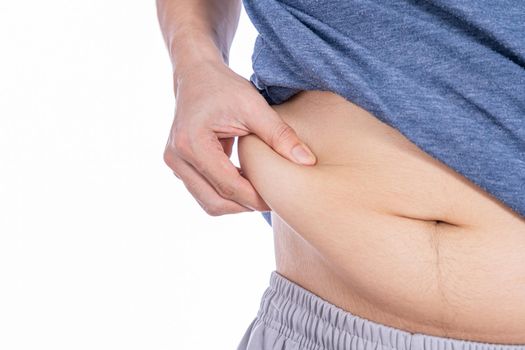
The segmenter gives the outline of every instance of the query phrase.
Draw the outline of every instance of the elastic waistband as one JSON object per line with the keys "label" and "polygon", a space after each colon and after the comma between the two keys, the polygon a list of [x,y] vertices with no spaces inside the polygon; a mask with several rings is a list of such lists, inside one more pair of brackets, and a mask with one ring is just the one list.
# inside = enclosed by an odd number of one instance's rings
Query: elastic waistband
{"label": "elastic waistband", "polygon": [[276,330],[281,334],[297,342],[300,349],[339,349],[382,350],[387,349],[408,350],[525,350],[525,345],[512,345],[488,343],[440,337],[418,333],[413,333],[361,318],[346,311],[324,300],[281,275],[276,271],[272,271],[269,286],[264,292],[257,318],[263,323]]}

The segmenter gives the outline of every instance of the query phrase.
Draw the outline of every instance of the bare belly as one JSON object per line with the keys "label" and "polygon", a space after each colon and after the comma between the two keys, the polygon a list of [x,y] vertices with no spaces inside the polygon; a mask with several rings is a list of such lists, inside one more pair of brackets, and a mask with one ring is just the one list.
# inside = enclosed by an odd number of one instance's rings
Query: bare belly
{"label": "bare belly", "polygon": [[333,304],[358,316],[407,331],[460,339],[507,344],[525,344],[525,220],[468,180],[422,151],[395,129],[382,122],[363,109],[334,93],[319,91],[302,91],[283,104],[272,106],[311,148],[319,160],[315,166],[299,166],[283,158],[253,134],[239,138],[238,146],[239,160],[244,173],[272,210],[276,263],[276,271]]}

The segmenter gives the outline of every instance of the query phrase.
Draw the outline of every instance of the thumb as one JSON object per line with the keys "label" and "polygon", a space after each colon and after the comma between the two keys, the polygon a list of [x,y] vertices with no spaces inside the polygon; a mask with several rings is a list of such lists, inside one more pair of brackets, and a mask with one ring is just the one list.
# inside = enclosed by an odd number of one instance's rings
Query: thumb
{"label": "thumb", "polygon": [[293,128],[282,120],[282,118],[270,107],[266,107],[261,115],[255,116],[246,123],[251,132],[255,134],[278,153],[284,157],[296,163],[307,165],[312,165],[316,163],[316,157],[307,145],[301,141]]}

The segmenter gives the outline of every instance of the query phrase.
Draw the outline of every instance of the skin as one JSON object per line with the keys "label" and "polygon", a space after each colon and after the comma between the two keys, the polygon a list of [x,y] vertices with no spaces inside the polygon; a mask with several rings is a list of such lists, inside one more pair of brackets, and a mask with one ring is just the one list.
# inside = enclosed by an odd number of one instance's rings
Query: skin
{"label": "skin", "polygon": [[248,180],[243,177],[241,171],[230,160],[235,137],[255,134],[279,154],[297,164],[311,165],[316,163],[315,156],[308,147],[268,104],[248,80],[232,71],[228,66],[229,51],[238,23],[241,5],[239,0],[178,1],[158,0],[156,4],[159,24],[170,55],[173,68],[173,81],[176,104],[175,115],[164,152],[164,161],[206,212],[213,216],[256,210],[265,211],[270,209]]}
{"label": "skin", "polygon": [[400,329],[437,336],[506,344],[525,344],[525,219],[465,178],[421,150],[397,131],[363,109],[334,93],[324,91],[303,91],[287,101],[273,107],[298,133],[316,153],[318,161],[314,167],[300,167],[279,156],[253,134],[239,138],[238,147],[239,160],[245,174],[271,208],[275,248],[276,270],[287,278],[333,304],[355,315]]}

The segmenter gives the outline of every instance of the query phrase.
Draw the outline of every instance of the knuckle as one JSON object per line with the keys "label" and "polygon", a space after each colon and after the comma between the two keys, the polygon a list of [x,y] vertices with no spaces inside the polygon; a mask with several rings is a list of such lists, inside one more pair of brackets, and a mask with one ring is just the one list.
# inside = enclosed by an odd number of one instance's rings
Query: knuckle
{"label": "knuckle", "polygon": [[174,157],[172,153],[169,149],[166,149],[163,154],[163,160],[165,164],[169,167],[173,169],[175,165],[176,162]]}
{"label": "knuckle", "polygon": [[224,181],[219,181],[216,185],[217,190],[221,196],[227,198],[231,198],[234,196],[235,192],[235,186],[231,185],[231,184]]}
{"label": "knuckle", "polygon": [[186,133],[177,132],[179,133],[174,133],[173,138],[173,146],[176,152],[182,155],[188,155],[190,151],[190,139]]}
{"label": "knuckle", "polygon": [[219,216],[224,214],[224,210],[221,205],[220,205],[216,203],[210,203],[202,205],[202,206],[206,213],[211,216]]}
{"label": "knuckle", "polygon": [[275,145],[291,138],[292,138],[295,133],[293,129],[288,125],[284,123],[282,123],[277,126],[273,132],[271,142]]}

